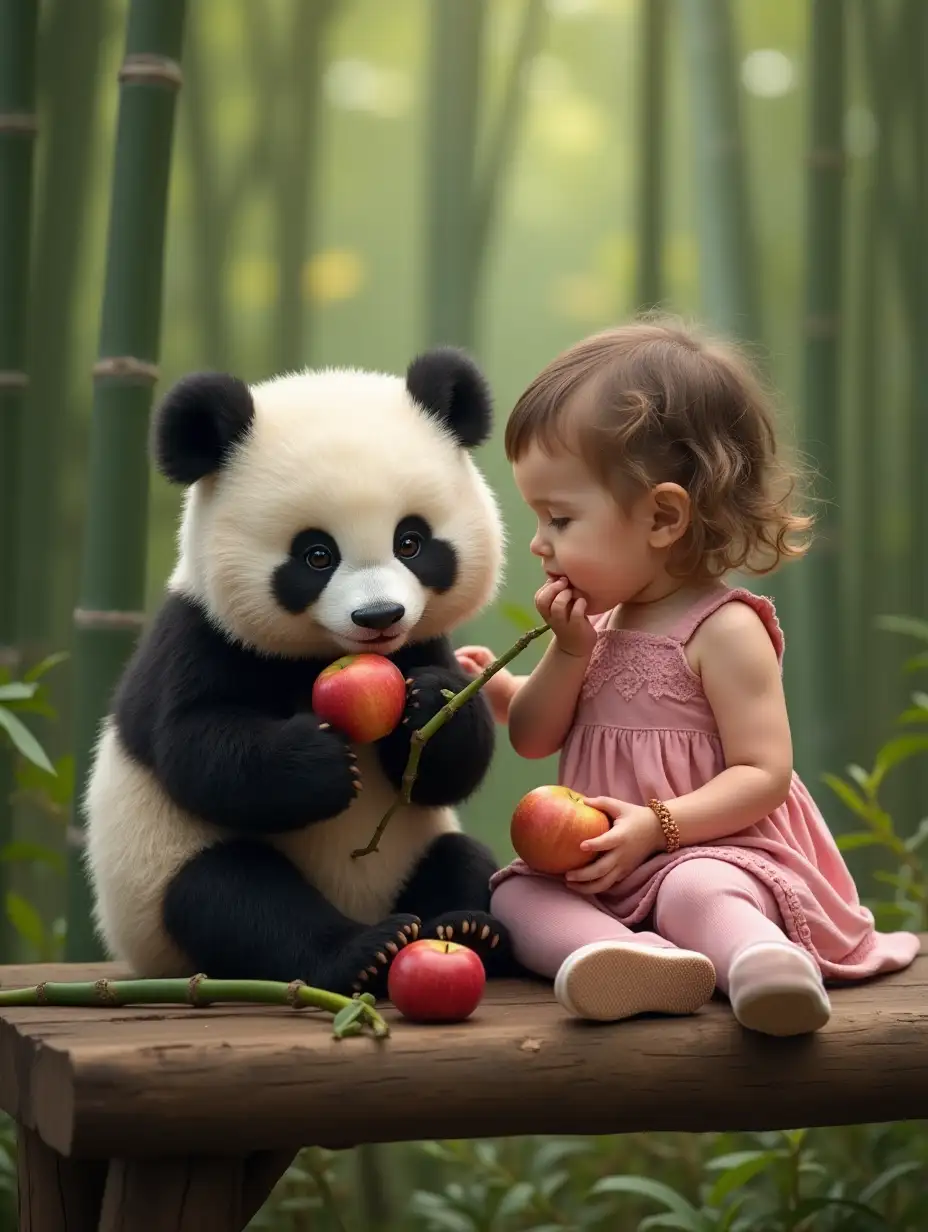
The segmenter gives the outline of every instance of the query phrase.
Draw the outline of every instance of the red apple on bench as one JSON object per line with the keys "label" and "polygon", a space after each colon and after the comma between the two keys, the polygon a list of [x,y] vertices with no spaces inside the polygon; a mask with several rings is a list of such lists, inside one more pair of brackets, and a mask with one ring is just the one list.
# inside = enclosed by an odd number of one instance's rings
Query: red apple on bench
{"label": "red apple on bench", "polygon": [[403,1017],[416,1022],[459,1022],[469,1017],[481,1000],[485,986],[485,970],[478,953],[463,945],[443,940],[427,938],[410,943],[395,956],[388,972],[388,996]]}
{"label": "red apple on bench", "polygon": [[531,790],[519,802],[511,818],[511,842],[517,854],[536,872],[559,874],[582,867],[595,857],[596,852],[583,852],[580,843],[606,833],[611,827],[610,819],[602,811],[586,804],[582,795],[563,785],[544,785]]}
{"label": "red apple on bench", "polygon": [[327,666],[316,679],[312,692],[312,707],[317,716],[342,732],[355,743],[366,744],[382,738],[394,730],[402,717],[406,702],[406,684],[402,673],[391,660],[374,652],[344,655]]}

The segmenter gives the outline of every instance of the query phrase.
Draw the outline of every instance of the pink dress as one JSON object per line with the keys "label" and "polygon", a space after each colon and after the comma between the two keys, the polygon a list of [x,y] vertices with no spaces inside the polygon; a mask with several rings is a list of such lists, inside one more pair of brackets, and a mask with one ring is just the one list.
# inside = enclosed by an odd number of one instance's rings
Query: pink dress
{"label": "pink dress", "polygon": [[[609,612],[595,619],[598,638],[580,694],[574,722],[561,753],[559,781],[588,796],[604,795],[640,805],[655,797],[668,802],[703,785],[726,768],[718,730],[699,679],[687,662],[683,649],[703,620],[724,603],[736,600],[749,604],[763,620],[782,664],[784,640],[771,600],[720,583],[686,614],[669,636],[607,627]],[[759,880],[774,897],[786,935],[813,955],[826,980],[856,980],[907,967],[919,952],[920,939],[910,932],[878,933],[871,912],[861,904],[854,881],[817,806],[795,773],[787,801],[760,822],[720,842],[656,855],[629,876],[592,900],[620,923],[634,929],[648,928],[661,883],[671,869],[689,860],[711,858],[736,866]],[[514,875],[539,876],[518,858],[492,877],[492,889]]]}

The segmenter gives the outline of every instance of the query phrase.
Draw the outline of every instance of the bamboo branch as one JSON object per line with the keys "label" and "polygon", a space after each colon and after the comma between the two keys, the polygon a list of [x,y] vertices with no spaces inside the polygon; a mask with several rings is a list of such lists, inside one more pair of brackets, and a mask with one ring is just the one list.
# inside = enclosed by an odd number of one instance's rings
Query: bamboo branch
{"label": "bamboo branch", "polygon": [[336,1038],[359,1033],[366,1023],[377,1039],[389,1036],[389,1025],[375,1009],[373,994],[363,993],[351,998],[306,984],[299,979],[289,983],[261,980],[215,980],[199,974],[189,978],[120,980],[101,979],[94,982],[44,982],[35,986],[0,991],[0,1008],[22,1006],[45,1005],[103,1007],[145,1004],[186,1003],[198,1008],[217,1003],[239,1003],[289,1005],[296,1009],[314,1007],[334,1015],[333,1034]]}
{"label": "bamboo branch", "polygon": [[457,694],[451,694],[446,704],[421,728],[412,733],[410,750],[403,776],[401,790],[379,823],[368,845],[351,853],[353,859],[377,852],[379,841],[389,822],[399,808],[410,803],[422,750],[428,741],[494,675],[525,649],[531,642],[549,629],[548,623],[527,631],[516,643]]}

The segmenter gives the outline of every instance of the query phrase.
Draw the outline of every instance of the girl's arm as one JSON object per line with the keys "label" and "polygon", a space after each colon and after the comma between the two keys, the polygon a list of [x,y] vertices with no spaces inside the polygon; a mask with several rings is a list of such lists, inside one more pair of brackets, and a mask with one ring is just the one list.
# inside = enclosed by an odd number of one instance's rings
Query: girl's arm
{"label": "girl's arm", "polygon": [[535,670],[518,689],[511,702],[509,712],[509,735],[512,746],[519,755],[528,759],[544,758],[558,751],[562,746],[571,725],[577,701],[590,655],[573,655],[561,649],[557,640],[552,640]]}
{"label": "girl's arm", "polygon": [[536,759],[551,755],[561,748],[572,722],[585,672],[596,643],[596,633],[586,614],[586,599],[575,595],[564,577],[546,582],[535,595],[536,608],[555,636],[536,668],[512,698],[509,711],[509,730],[511,746],[523,758]]}

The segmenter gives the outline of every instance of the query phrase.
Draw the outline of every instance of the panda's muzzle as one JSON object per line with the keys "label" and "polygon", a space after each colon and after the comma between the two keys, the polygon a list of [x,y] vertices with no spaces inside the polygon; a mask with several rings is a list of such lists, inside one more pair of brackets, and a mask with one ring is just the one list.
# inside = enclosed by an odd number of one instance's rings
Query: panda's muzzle
{"label": "panda's muzzle", "polygon": [[354,624],[362,628],[377,630],[384,630],[401,620],[405,614],[405,608],[402,604],[377,603],[358,608],[351,612],[351,619]]}

